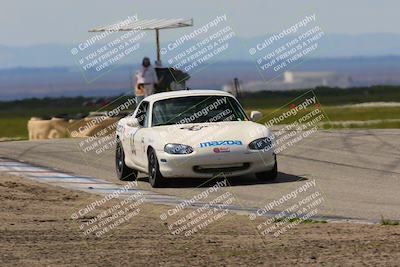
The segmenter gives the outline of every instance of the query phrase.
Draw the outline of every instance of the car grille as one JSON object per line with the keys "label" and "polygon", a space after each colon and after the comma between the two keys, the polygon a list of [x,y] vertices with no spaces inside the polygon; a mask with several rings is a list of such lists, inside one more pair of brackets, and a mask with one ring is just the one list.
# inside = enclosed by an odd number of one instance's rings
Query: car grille
{"label": "car grille", "polygon": [[249,168],[250,164],[248,163],[239,163],[241,164],[224,165],[219,165],[209,166],[211,165],[203,166],[194,166],[193,168],[194,172],[201,173],[211,173],[228,172],[232,172],[245,170]]}

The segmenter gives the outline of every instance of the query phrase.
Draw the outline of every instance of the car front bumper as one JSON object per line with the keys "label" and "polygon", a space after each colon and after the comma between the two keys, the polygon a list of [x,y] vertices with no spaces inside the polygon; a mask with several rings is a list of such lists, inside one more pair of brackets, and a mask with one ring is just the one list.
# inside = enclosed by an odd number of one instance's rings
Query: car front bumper
{"label": "car front bumper", "polygon": [[190,154],[184,155],[177,155],[169,154],[158,149],[157,154],[161,174],[167,178],[176,178],[180,177],[197,178],[211,178],[219,175],[223,175],[228,177],[237,176],[253,173],[268,171],[273,169],[276,157],[272,151],[252,151],[248,150],[223,153],[203,152],[196,151]]}

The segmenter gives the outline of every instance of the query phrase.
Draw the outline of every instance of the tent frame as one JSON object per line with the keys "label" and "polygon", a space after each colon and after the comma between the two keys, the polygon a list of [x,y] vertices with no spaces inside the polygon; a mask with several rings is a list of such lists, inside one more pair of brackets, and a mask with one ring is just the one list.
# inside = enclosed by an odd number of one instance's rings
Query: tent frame
{"label": "tent frame", "polygon": [[106,26],[90,29],[89,32],[93,32],[116,31],[124,31],[145,30],[155,30],[156,40],[156,47],[157,65],[161,65],[160,44],[160,30],[164,29],[168,29],[185,27],[189,27],[193,26],[193,19],[153,19],[147,20],[136,21],[129,24],[125,25],[121,22]]}

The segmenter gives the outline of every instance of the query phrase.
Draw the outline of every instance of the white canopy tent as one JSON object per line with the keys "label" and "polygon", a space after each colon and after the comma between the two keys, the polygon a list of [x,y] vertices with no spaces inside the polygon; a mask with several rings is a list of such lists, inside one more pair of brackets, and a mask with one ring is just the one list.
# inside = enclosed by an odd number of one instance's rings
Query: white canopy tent
{"label": "white canopy tent", "polygon": [[126,20],[111,25],[94,28],[89,30],[89,32],[93,32],[116,31],[123,31],[146,30],[156,30],[157,59],[157,63],[161,64],[160,51],[159,30],[163,29],[167,29],[185,27],[193,26],[193,19],[185,19],[181,18],[179,19],[160,19],[138,20],[130,21]]}

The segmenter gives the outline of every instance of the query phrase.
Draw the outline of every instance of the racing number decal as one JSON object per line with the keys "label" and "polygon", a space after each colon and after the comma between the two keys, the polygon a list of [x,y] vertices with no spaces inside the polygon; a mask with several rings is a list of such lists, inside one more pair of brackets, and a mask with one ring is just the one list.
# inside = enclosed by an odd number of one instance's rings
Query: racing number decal
{"label": "racing number decal", "polygon": [[129,133],[128,137],[129,135],[129,142],[132,154],[136,155],[136,150],[135,145],[134,141],[135,143],[135,138],[134,138],[137,132],[137,130],[134,131],[130,133]]}

